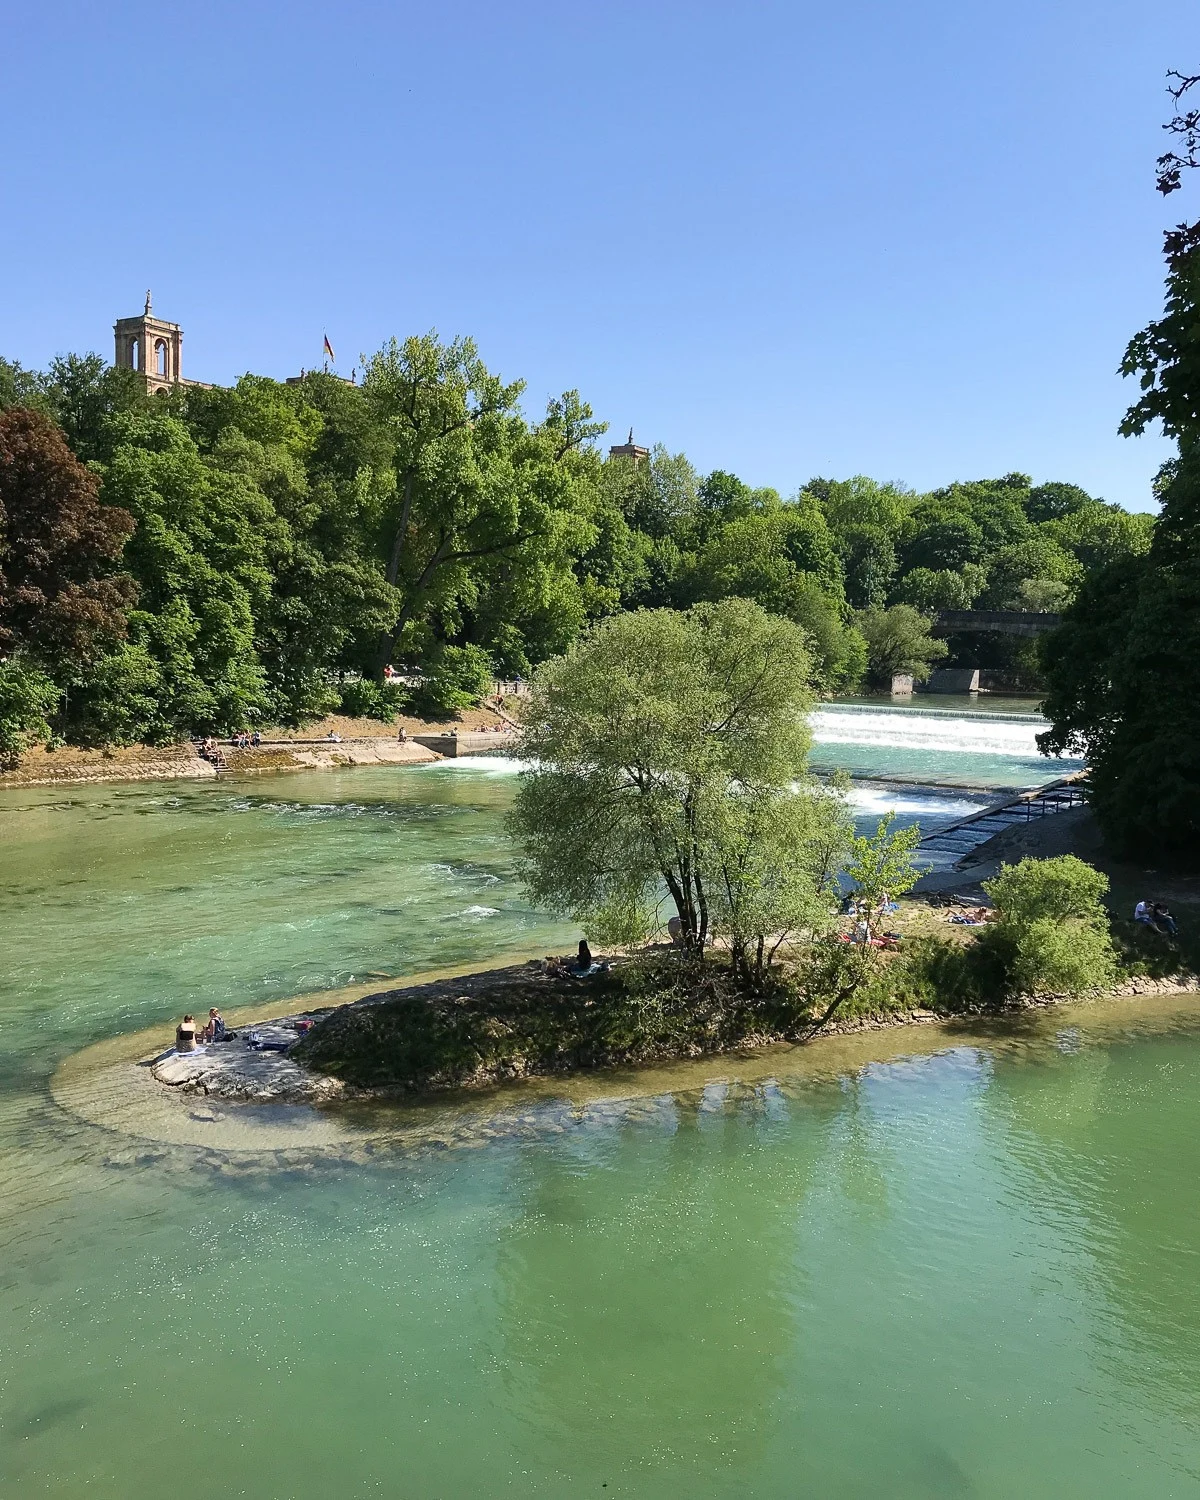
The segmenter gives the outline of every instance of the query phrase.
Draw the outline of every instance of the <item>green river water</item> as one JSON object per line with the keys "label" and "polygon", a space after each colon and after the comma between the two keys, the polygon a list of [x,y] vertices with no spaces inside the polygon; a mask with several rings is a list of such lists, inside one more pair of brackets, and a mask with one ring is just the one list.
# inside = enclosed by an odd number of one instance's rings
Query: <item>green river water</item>
{"label": "green river water", "polygon": [[[364,769],[228,783],[11,791],[0,796],[0,1496],[285,1500],[369,1496],[430,1500],[501,1496],[780,1497],[1200,1496],[1200,1002],[1188,997],[1070,1008],[986,1031],[925,1026],[647,1073],[539,1084],[486,1098],[328,1113],[218,1109],[160,1094],[117,1044],[80,1050],[206,1007],[263,1004],[452,964],[565,948],[572,930],[528,909],[515,886],[499,820],[513,783],[502,771],[442,767]],[[963,802],[896,793],[903,810],[930,826]],[[892,794],[861,793],[864,817]]]}

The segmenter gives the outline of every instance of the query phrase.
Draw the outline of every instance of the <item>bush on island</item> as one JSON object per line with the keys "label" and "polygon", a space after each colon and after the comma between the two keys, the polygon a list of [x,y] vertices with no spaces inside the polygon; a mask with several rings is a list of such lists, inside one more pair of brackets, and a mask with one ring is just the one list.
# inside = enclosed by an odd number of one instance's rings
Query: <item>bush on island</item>
{"label": "bush on island", "polygon": [[1109,987],[1117,977],[1118,961],[1102,899],[1108,889],[1108,877],[1073,855],[1047,859],[1024,858],[1017,865],[1007,865],[982,886],[995,904],[996,917],[966,946],[933,939],[915,945],[909,961],[910,971],[932,1007],[951,1010],[996,1008],[1023,998],[1079,995]]}

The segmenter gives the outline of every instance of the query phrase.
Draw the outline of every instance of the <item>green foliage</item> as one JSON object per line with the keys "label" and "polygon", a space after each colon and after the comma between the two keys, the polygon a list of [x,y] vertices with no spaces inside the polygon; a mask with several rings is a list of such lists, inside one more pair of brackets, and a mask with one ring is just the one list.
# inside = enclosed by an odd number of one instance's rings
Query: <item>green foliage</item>
{"label": "green foliage", "polygon": [[928,619],[909,604],[897,604],[886,610],[867,610],[858,617],[858,624],[867,644],[868,667],[872,679],[880,683],[888,683],[894,673],[911,673],[918,681],[928,677],[934,663],[947,656],[947,644],[931,636]]}
{"label": "green foliage", "polygon": [[358,678],[345,681],[340,688],[340,709],[342,713],[354,717],[366,717],[389,723],[405,708],[409,700],[409,693],[401,684],[378,683],[368,678]]}
{"label": "green foliage", "polygon": [[1020,928],[1042,920],[1063,924],[1076,920],[1095,926],[1105,926],[1108,920],[1101,900],[1108,890],[1108,877],[1076,857],[1070,855],[1049,859],[1024,858],[1017,865],[1005,865],[997,875],[984,883],[984,889],[992,900],[1001,921]]}
{"label": "green foliage", "polygon": [[18,764],[23,753],[35,743],[49,739],[51,735],[50,719],[60,698],[60,690],[47,675],[29,662],[16,658],[0,662],[0,769],[11,769]]}
{"label": "green foliage", "polygon": [[987,587],[982,607],[1009,610],[1030,608],[1034,604],[1044,602],[1057,609],[1068,600],[1080,578],[1083,570],[1070,554],[1049,537],[1039,535],[1000,549],[994,554],[989,565]]}
{"label": "green foliage", "polygon": [[636,612],[604,621],[536,673],[524,718],[522,753],[533,763],[522,777],[509,826],[521,851],[520,871],[534,901],[572,915],[600,940],[631,942],[662,926],[656,914],[663,885],[676,910],[685,949],[699,959],[711,934],[722,860],[755,816],[754,798],[775,800],[802,774],[808,747],[809,661],[805,637],[797,627],[744,600],[728,600],[679,613],[664,610]]}
{"label": "green foliage", "polygon": [[1110,841],[1120,852],[1158,860],[1165,854],[1193,863],[1200,834],[1200,540],[1193,517],[1200,516],[1200,453],[1192,451],[1173,465],[1164,492],[1164,513],[1149,554],[1106,567],[1086,578],[1060,629],[1041,641],[1041,654],[1050,687],[1044,708],[1054,727],[1039,740],[1048,752],[1086,754],[1089,764],[1089,798]]}
{"label": "green foliage", "polygon": [[929,937],[908,945],[903,958],[904,976],[911,990],[927,1007],[952,1013],[996,1010],[1032,997],[1078,995],[1110,987],[1118,975],[1118,960],[1102,899],[1109,885],[1105,876],[1073,855],[1048,860],[1028,859],[1007,867],[983,886],[996,905],[996,919],[962,943]]}
{"label": "green foliage", "polygon": [[1073,855],[1050,859],[1024,859],[1014,866],[1003,866],[998,875],[982,885],[997,907],[998,920],[981,934],[980,945],[1002,974],[1002,995],[1076,994],[1104,987],[1115,979],[1117,963],[1102,899],[1108,889],[1107,877]]}
{"label": "green foliage", "polygon": [[[73,742],[92,747],[131,745],[135,743],[166,744],[179,737],[181,732],[176,709],[168,695],[163,664],[141,639],[134,639],[76,672],[69,679],[67,722]],[[135,621],[134,631],[139,638],[150,617],[142,616]]]}
{"label": "green foliage", "polygon": [[[0,360],[0,413],[33,412],[78,461],[76,499],[106,513],[108,540],[53,555],[54,587],[26,589],[19,559],[0,557],[8,583],[0,609],[0,631],[39,657],[65,694],[53,727],[89,745],[234,730],[253,722],[302,723],[338,705],[337,681],[380,680],[387,661],[402,660],[427,676],[426,710],[443,717],[476,696],[480,671],[465,682],[448,651],[481,651],[504,673],[526,676],[606,616],[643,607],[679,609],[741,597],[804,629],[817,692],[850,691],[865,675],[869,648],[854,611],[879,620],[897,603],[930,612],[985,600],[1027,610],[1058,607],[1091,571],[1145,554],[1153,524],[1060,483],[1032,487],[1024,474],[959,484],[925,495],[863,477],[812,480],[790,500],[719,469],[700,477],[685,456],[656,445],[645,459],[602,458],[595,442],[605,429],[575,390],[550,402],[540,423],[519,410],[522,383],[493,375],[469,340],[442,341],[433,334],[382,347],[358,387],[318,372],[291,386],[248,375],[230,389],[189,387],[151,398],[135,372],[110,368],[96,355],[62,357],[40,374]],[[39,499],[0,525],[0,552],[37,540],[26,523],[55,511]],[[1006,643],[973,637],[958,650],[1007,668]],[[17,598],[42,609],[42,633],[3,620]],[[70,525],[64,509],[59,540],[88,531]],[[895,650],[876,641],[873,668]]]}
{"label": "green foliage", "polygon": [[810,782],[785,788],[740,789],[728,798],[715,799],[704,854],[716,875],[711,884],[713,931],[728,940],[733,973],[750,987],[760,991],[780,950],[797,942],[810,944],[830,931],[836,923],[839,871],[851,846],[853,823],[839,789]]}
{"label": "green foliage", "polygon": [[915,824],[893,831],[895,812],[890,812],[879,821],[874,836],[857,836],[851,841],[850,854],[844,873],[853,890],[860,920],[865,920],[868,938],[876,936],[888,903],[912,889],[920,875],[912,862],[920,839],[920,827]]}
{"label": "green foliage", "polygon": [[[1200,224],[1182,224],[1164,238],[1167,273],[1164,315],[1130,340],[1121,373],[1137,377],[1142,391],[1120,425],[1124,435],[1141,434],[1155,420],[1178,445],[1178,458],[1165,464],[1157,482],[1163,512],[1154,527],[1095,507],[1081,507],[1057,524],[1062,545],[1073,545],[1081,564],[1097,568],[1086,577],[1061,629],[1043,642],[1043,659],[1050,686],[1045,708],[1054,728],[1042,738],[1043,749],[1084,751],[1090,760],[1090,800],[1111,843],[1121,852],[1159,860],[1164,854],[1193,863],[1200,831],[1200,666],[1196,652],[1200,641]],[[1159,163],[1159,186],[1165,193],[1178,188],[1180,167],[1190,163],[1169,153]],[[1169,128],[1185,129],[1189,116],[1179,114]]]}
{"label": "green foliage", "polygon": [[1117,968],[1115,951],[1107,931],[1077,923],[1063,925],[1048,919],[1039,919],[1029,923],[1022,931],[1012,933],[997,925],[990,940],[998,946],[1011,936],[1011,956],[1008,968],[1009,987],[1014,995],[1074,995],[1102,989],[1114,981]]}
{"label": "green foliage", "polygon": [[490,690],[494,679],[492,663],[487,653],[479,646],[470,645],[462,647],[444,646],[437,652],[423,681],[411,694],[414,712],[429,718],[444,718],[478,704]]}
{"label": "green foliage", "polygon": [[1024,859],[1014,866],[1003,866],[998,875],[982,885],[995,904],[999,919],[982,933],[980,942],[1002,969],[1004,996],[1081,993],[1111,984],[1116,974],[1116,953],[1109,934],[1107,914],[1101,900],[1109,888],[1106,876],[1073,855],[1049,859]]}
{"label": "green foliage", "polygon": [[932,615],[942,610],[967,610],[971,608],[986,584],[987,574],[984,568],[975,564],[967,563],[957,570],[934,570],[922,567],[914,568],[903,576],[896,589],[896,598],[899,603],[910,605],[925,614]]}
{"label": "green foliage", "polygon": [[855,836],[850,839],[841,876],[852,885],[861,941],[849,943],[830,938],[809,943],[796,965],[791,979],[810,1014],[809,1032],[813,1034],[837,1015],[877,1013],[910,1005],[909,987],[892,984],[892,964],[883,965],[880,950],[870,943],[880,932],[886,907],[894,898],[909,891],[919,877],[912,860],[921,834],[916,824],[893,832],[894,812],[881,819],[873,836]]}

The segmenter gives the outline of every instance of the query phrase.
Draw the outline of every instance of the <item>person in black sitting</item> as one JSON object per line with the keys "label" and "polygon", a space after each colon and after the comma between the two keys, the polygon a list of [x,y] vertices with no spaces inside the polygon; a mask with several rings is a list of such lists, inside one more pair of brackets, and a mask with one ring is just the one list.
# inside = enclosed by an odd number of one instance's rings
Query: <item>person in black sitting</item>
{"label": "person in black sitting", "polygon": [[586,938],[579,941],[576,968],[581,972],[586,972],[591,969],[593,962],[592,954]]}
{"label": "person in black sitting", "polygon": [[1177,932],[1177,924],[1164,902],[1155,901],[1151,905],[1150,910],[1156,930],[1175,936]]}

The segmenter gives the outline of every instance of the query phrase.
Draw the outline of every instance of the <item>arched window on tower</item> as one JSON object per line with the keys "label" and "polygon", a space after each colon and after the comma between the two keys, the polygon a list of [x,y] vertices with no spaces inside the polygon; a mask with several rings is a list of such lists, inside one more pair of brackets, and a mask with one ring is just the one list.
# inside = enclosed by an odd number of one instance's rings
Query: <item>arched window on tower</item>
{"label": "arched window on tower", "polygon": [[155,344],[155,371],[158,376],[166,378],[168,374],[168,357],[167,346],[164,340],[160,339]]}
{"label": "arched window on tower", "polygon": [[140,340],[136,339],[131,340],[130,349],[130,368],[137,370],[141,370],[141,351]]}

